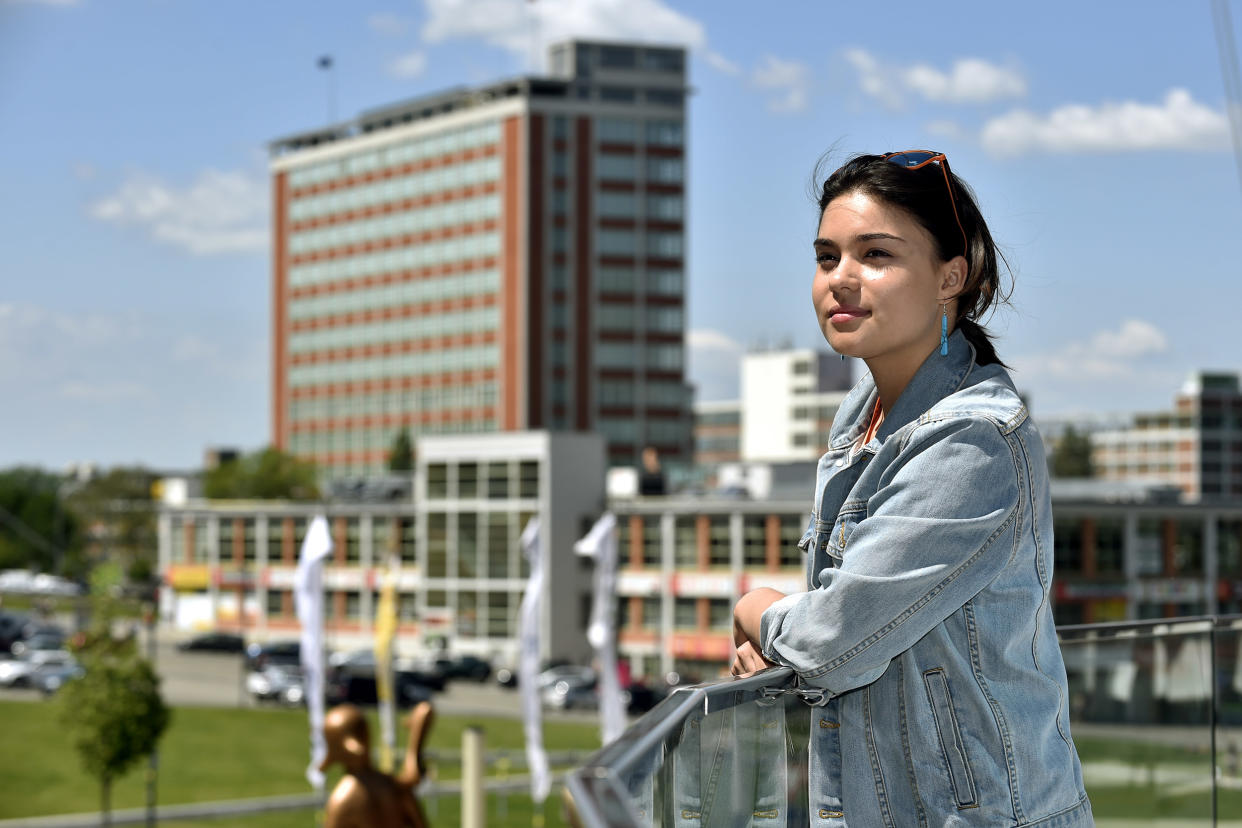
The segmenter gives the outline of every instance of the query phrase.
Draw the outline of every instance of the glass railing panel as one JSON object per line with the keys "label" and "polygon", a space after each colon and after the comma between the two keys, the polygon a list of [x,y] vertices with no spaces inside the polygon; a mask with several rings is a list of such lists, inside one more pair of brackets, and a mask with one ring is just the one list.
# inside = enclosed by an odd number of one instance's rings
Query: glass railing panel
{"label": "glass railing panel", "polygon": [[1213,825],[1213,795],[1212,626],[1210,620],[1182,624],[1170,623],[1098,628],[1068,628],[1061,637],[1069,684],[1072,734],[1082,763],[1085,784],[1097,821],[1120,820],[1135,824]]}
{"label": "glass railing panel", "polygon": [[[1231,617],[1169,620],[1069,627],[1059,630],[1067,672],[1071,731],[1082,762],[1084,781],[1098,825],[1210,825],[1242,815],[1242,619]],[[807,747],[814,700],[798,695],[787,667],[753,676],[678,690],[569,777],[567,788],[578,826],[604,826],[807,825]]]}

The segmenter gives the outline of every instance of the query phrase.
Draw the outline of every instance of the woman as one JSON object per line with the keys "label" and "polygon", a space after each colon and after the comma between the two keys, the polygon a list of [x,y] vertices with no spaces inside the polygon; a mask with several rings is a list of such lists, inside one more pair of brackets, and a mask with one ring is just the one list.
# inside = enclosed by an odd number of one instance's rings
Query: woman
{"label": "woman", "polygon": [[812,521],[800,545],[807,554],[808,591],[789,595],[765,588],[745,594],[735,606],[736,675],[780,663],[794,668],[802,685],[827,691],[828,703],[812,710],[809,807],[813,826],[1077,826],[1094,824],[1068,722],[1066,677],[1048,600],[1052,567],[1052,517],[1042,441],[979,319],[1000,297],[997,250],[972,196],[940,153],[912,151],[855,157],[831,175],[822,187],[812,300],[824,334],[834,351],[863,359],[869,370],[841,406],[818,469]]}

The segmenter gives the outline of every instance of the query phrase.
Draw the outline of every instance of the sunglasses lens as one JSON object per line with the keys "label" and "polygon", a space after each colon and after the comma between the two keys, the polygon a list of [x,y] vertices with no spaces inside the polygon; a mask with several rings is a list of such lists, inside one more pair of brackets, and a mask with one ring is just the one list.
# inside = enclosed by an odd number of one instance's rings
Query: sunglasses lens
{"label": "sunglasses lens", "polygon": [[908,151],[904,152],[895,153],[886,157],[887,160],[900,166],[909,167],[914,167],[924,163],[935,157],[937,154],[925,151]]}

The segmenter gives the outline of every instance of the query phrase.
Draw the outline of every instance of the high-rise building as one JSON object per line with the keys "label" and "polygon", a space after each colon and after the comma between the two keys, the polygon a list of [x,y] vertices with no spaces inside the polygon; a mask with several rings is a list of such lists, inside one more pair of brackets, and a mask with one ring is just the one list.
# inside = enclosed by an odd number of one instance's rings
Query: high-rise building
{"label": "high-rise building", "polygon": [[330,477],[378,472],[398,431],[408,427],[412,435],[536,429],[598,431],[606,437],[610,464],[634,464],[643,446],[654,446],[667,463],[690,461],[690,393],[684,379],[686,87],[685,50],[634,44],[573,41],[550,48],[550,74],[449,91],[365,112],[353,120],[275,140],[270,146],[274,197],[272,433],[276,445],[319,464]]}
{"label": "high-rise building", "polygon": [[1200,372],[1190,376],[1177,397],[1174,410],[1137,414],[1130,428],[1091,433],[1093,463],[1096,476],[1104,479],[1168,484],[1178,487],[1188,498],[1210,500],[1242,497],[1242,392],[1237,374]]}

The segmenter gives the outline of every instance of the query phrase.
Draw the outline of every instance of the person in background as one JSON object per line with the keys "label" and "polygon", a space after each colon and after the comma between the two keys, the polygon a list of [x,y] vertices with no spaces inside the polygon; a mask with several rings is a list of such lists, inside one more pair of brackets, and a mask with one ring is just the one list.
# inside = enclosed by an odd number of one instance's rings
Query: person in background
{"label": "person in background", "polygon": [[829,448],[819,461],[810,524],[800,544],[806,555],[807,591],[786,595],[768,588],[748,592],[734,605],[735,674],[743,675],[776,663],[792,667],[801,686],[823,690],[826,704],[811,709],[809,812],[814,826],[1086,826],[1094,824],[1069,723],[1067,680],[1049,603],[1053,561],[1052,515],[1043,443],[981,320],[1002,296],[996,246],[972,194],[941,153],[920,150],[854,157],[826,178],[820,192],[812,298],[822,332],[835,352],[864,360],[869,371],[845,399],[833,424]]}
{"label": "person in background", "polygon": [[639,477],[639,494],[643,496],[658,496],[666,493],[666,483],[664,474],[662,470],[657,450],[653,446],[648,446],[643,449],[641,454],[642,462]]}

